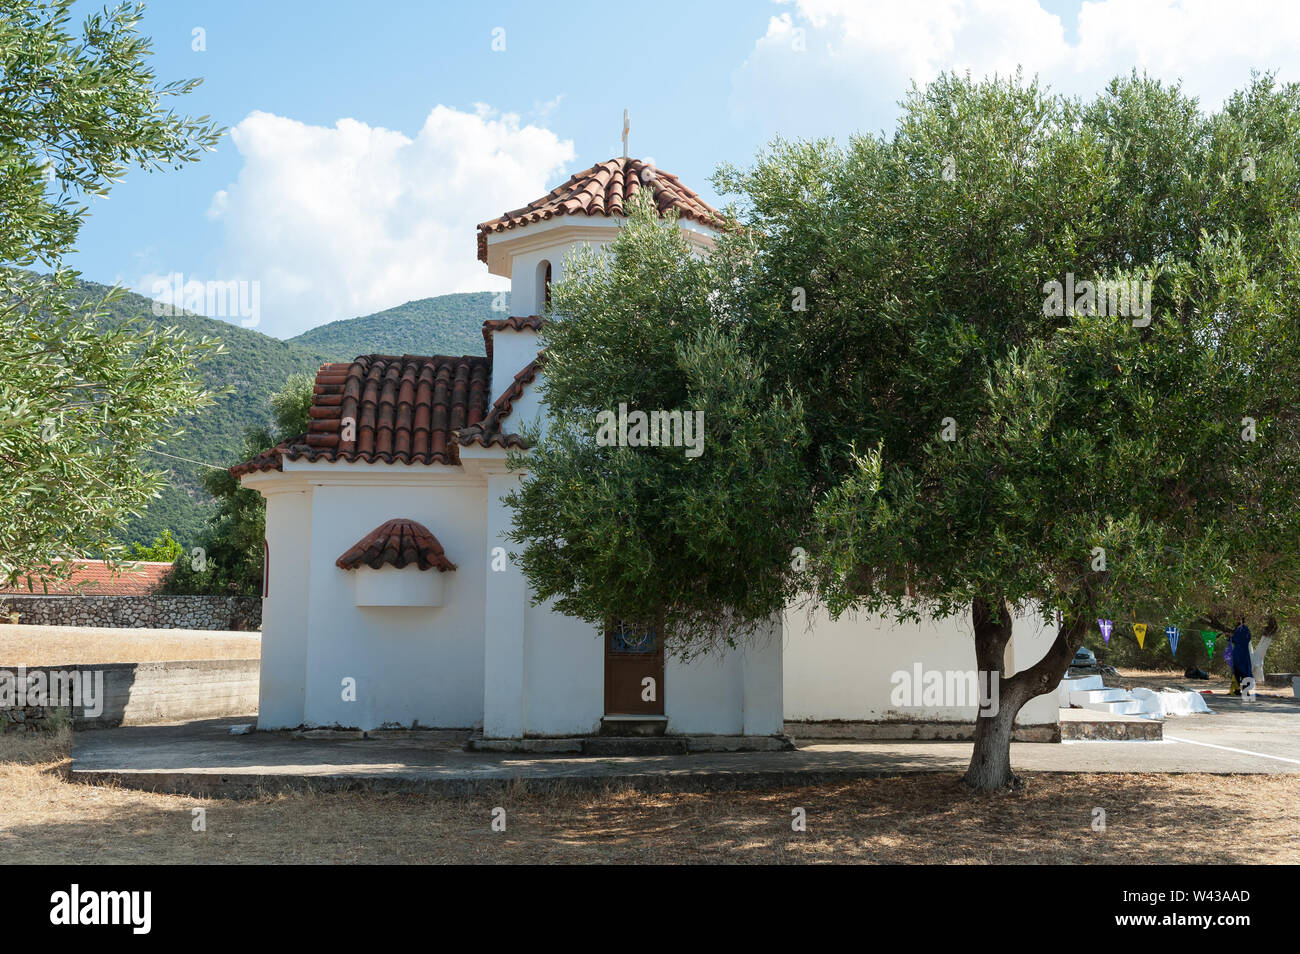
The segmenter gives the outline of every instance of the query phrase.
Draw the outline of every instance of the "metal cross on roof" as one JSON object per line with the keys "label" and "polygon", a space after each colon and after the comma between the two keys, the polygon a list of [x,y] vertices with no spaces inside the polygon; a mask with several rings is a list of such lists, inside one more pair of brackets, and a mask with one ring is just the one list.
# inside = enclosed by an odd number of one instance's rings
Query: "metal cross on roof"
{"label": "metal cross on roof", "polygon": [[630,128],[629,110],[625,108],[623,116],[622,141],[623,147],[623,158],[626,159],[629,157],[628,148],[628,139]]}

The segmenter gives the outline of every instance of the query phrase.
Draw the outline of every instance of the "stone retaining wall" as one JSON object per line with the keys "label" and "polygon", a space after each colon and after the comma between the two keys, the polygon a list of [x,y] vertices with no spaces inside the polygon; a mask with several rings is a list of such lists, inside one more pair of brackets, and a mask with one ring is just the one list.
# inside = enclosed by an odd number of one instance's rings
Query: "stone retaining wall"
{"label": "stone retaining wall", "polygon": [[0,605],[20,615],[19,622],[23,624],[97,627],[258,631],[261,627],[262,600],[258,597],[189,596],[78,596],[0,595]]}
{"label": "stone retaining wall", "polygon": [[[896,741],[969,741],[974,739],[974,723],[922,721],[802,720],[787,720],[784,724],[785,734],[797,742],[809,740]],[[1053,743],[1061,741],[1060,723],[1023,725],[1018,723],[1013,728],[1012,741]]]}
{"label": "stone retaining wall", "polygon": [[[259,660],[243,659],[84,665],[0,669],[0,731],[37,730],[69,719],[76,729],[165,723],[256,714],[258,704]],[[70,686],[90,685],[91,697],[84,688],[62,694],[47,688],[43,697],[35,695],[33,684]],[[26,683],[20,698],[15,685],[21,678]],[[34,698],[50,704],[31,704]],[[71,701],[71,705],[54,704]]]}

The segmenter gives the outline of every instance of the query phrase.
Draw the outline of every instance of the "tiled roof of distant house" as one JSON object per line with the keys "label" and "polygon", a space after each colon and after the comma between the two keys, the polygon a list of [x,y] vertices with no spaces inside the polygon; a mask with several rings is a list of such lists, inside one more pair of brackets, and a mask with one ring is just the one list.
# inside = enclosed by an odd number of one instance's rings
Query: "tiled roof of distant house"
{"label": "tiled roof of distant house", "polygon": [[478,259],[487,262],[487,235],[565,215],[605,216],[625,216],[631,199],[645,188],[650,188],[660,215],[672,210],[679,216],[713,228],[722,228],[722,216],[672,174],[656,169],[644,160],[632,158],[615,158],[595,165],[574,175],[566,182],[543,197],[520,208],[478,225]]}
{"label": "tiled roof of distant house", "polygon": [[44,595],[142,596],[151,594],[159,589],[174,564],[163,562],[133,562],[121,564],[116,574],[108,564],[98,561],[75,561],[70,578],[45,581],[37,574],[33,574],[30,589],[23,580],[15,587],[0,588],[0,595]]}
{"label": "tiled roof of distant house", "polygon": [[439,541],[425,526],[412,520],[400,518],[387,521],[370,532],[337,559],[336,566],[346,570],[354,570],[364,565],[376,569],[389,565],[400,569],[416,563],[420,570],[436,569],[442,571],[456,570],[456,566],[447,558]]}

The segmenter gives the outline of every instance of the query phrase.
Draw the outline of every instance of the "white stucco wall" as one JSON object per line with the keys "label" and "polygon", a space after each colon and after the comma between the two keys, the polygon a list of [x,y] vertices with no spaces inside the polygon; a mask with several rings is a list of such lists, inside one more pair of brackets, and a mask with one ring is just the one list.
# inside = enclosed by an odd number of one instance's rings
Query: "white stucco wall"
{"label": "white stucco wall", "polygon": [[490,388],[491,395],[490,400],[495,402],[513,382],[516,374],[538,357],[540,346],[538,333],[530,329],[517,330],[503,329],[493,333],[493,361]]}
{"label": "white stucco wall", "polygon": [[485,629],[483,647],[483,680],[480,690],[483,700],[483,733],[488,738],[516,738],[525,735],[526,673],[526,618],[528,597],[525,577],[509,555],[513,550],[507,536],[511,527],[510,512],[502,499],[517,486],[518,476],[507,471],[500,451],[491,451],[488,459],[475,464],[485,472],[486,486],[484,529],[488,564],[485,587]]}
{"label": "white stucco wall", "polygon": [[[505,469],[503,453],[477,451],[460,468],[290,463],[287,473],[248,478],[268,495],[267,532],[272,564],[264,619],[259,728],[280,728],[300,725],[468,727],[482,725],[488,737],[584,734],[598,730],[603,713],[604,642],[594,627],[530,603],[525,579],[511,560],[501,572],[491,570],[493,546],[517,549],[505,539],[511,516],[501,499],[520,479]],[[909,624],[848,615],[838,621],[800,607],[789,609],[768,639],[752,639],[742,648],[685,663],[668,656],[663,689],[670,733],[774,735],[787,720],[853,720],[972,721],[974,706],[894,705],[895,671],[973,671],[976,662],[968,618]],[[420,521],[436,535],[458,569],[442,575],[442,606],[358,607],[354,572],[337,569],[334,559],[375,527],[398,516]],[[1007,671],[1022,669],[1041,658],[1056,633],[1033,615],[1016,620]],[[1059,715],[1050,693],[1029,703],[1020,714],[1021,724],[1051,724]],[[356,680],[357,701],[343,700],[343,678]]]}
{"label": "white stucco wall", "polygon": [[544,288],[539,287],[538,268],[543,261],[551,262],[551,284],[558,283],[562,278],[564,267],[564,258],[570,246],[566,244],[538,247],[512,256],[511,271],[511,314],[523,316],[544,314],[546,310]]}
{"label": "white stucco wall", "polygon": [[[305,608],[309,627],[306,658],[304,721],[307,725],[376,728],[384,725],[470,727],[482,720],[485,545],[483,530],[486,509],[483,488],[466,479],[459,469],[333,464],[337,471],[316,476],[311,505],[310,584]],[[353,572],[336,568],[335,559],[378,525],[401,516],[428,526],[458,569],[443,574],[443,605],[436,607],[357,607]],[[343,679],[356,680],[356,702],[343,700]],[[380,572],[406,573],[389,567]]]}
{"label": "white stucco wall", "polygon": [[511,414],[503,421],[505,431],[518,433],[531,426],[545,414],[542,396],[544,388],[545,374],[539,371],[534,380],[524,391],[520,398],[513,403]]}
{"label": "white stucco wall", "polygon": [[[530,330],[517,331],[504,330],[494,333],[494,358],[491,384],[494,402],[513,382],[516,374],[538,357],[539,349],[538,334]],[[511,413],[502,421],[505,432],[518,433],[538,419],[542,413],[543,404],[541,397],[544,373],[538,372],[532,383],[526,386],[523,394],[512,403]]]}
{"label": "white stucco wall", "polygon": [[[918,664],[923,672],[972,672],[977,668],[971,623],[967,615],[915,623],[899,623],[879,617],[851,613],[833,621],[825,610],[811,609],[807,604],[790,608],[785,615],[784,710],[787,720],[917,721],[974,722],[976,706],[924,705],[922,699],[913,699],[915,705],[902,707],[894,704],[895,672],[914,674]],[[1036,614],[1015,619],[1007,670],[1011,674],[1040,660],[1055,637],[1055,626],[1046,626]],[[1054,693],[1048,693],[1025,704],[1018,717],[1018,724],[1051,724],[1060,720]]]}
{"label": "white stucco wall", "polygon": [[562,217],[491,236],[489,240],[490,256],[495,259],[500,255],[511,284],[511,312],[521,316],[544,314],[546,309],[544,286],[539,280],[539,264],[550,262],[552,285],[563,279],[566,258],[578,245],[604,246],[615,238],[623,220],[598,218],[575,220]]}
{"label": "white stucco wall", "polygon": [[529,606],[525,614],[525,734],[545,736],[583,735],[598,732],[604,711],[604,647],[602,634],[598,628],[584,622],[556,614],[547,605]]}
{"label": "white stucco wall", "polygon": [[[511,516],[502,500],[519,482],[498,452],[467,461],[464,468],[416,468],[394,465],[288,463],[288,472],[249,479],[268,495],[267,535],[272,558],[270,594],[265,601],[259,727],[338,726],[371,729],[385,726],[482,727],[487,737],[558,736],[597,732],[604,714],[604,643],[598,628],[531,603],[525,578],[513,560],[494,571],[492,548],[517,549],[505,539]],[[771,634],[739,649],[683,663],[671,657],[666,662],[663,691],[669,732],[688,734],[773,734],[781,731],[781,638],[775,625]],[[458,570],[440,574],[441,606],[358,606],[357,574],[386,577],[376,591],[412,599],[427,571],[390,569],[346,571],[335,566],[336,558],[381,523],[400,517],[416,520],[434,532]],[[344,679],[355,680],[355,702],[344,698]]]}
{"label": "white stucco wall", "polygon": [[306,607],[308,602],[309,562],[305,557],[310,548],[311,528],[311,495],[309,487],[277,474],[273,479],[262,478],[268,494],[266,505],[266,536],[270,569],[263,604],[263,632],[259,689],[259,726],[266,728],[294,728],[303,722],[308,625]]}
{"label": "white stucco wall", "polygon": [[772,735],[782,732],[782,644],[780,622],[774,619],[770,627],[746,638],[741,645],[692,659],[688,664],[670,656],[666,661],[664,682],[665,708],[670,731],[689,734]]}
{"label": "white stucco wall", "polygon": [[[551,264],[552,284],[562,280],[567,256],[577,246],[605,247],[614,240],[625,219],[617,217],[561,216],[488,236],[487,244],[489,272],[510,279],[511,313],[520,316],[545,313],[545,297],[538,281],[538,264],[545,261]],[[713,248],[718,232],[689,219],[678,219],[677,227],[700,255],[706,255]]]}

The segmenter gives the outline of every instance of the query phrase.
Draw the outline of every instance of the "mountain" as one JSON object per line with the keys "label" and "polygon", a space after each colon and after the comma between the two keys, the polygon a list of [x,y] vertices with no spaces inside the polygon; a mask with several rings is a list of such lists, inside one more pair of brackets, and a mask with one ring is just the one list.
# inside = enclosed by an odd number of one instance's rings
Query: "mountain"
{"label": "mountain", "polygon": [[359,354],[378,353],[396,355],[437,353],[455,356],[484,353],[482,326],[485,319],[504,317],[508,312],[494,312],[491,307],[495,295],[491,291],[445,295],[412,301],[371,315],[337,321],[319,326],[288,340],[292,344],[325,354],[332,361],[350,360]]}
{"label": "mountain", "polygon": [[[202,378],[212,388],[232,387],[231,392],[218,397],[215,404],[179,421],[186,432],[145,455],[149,467],[166,473],[166,485],[144,514],[125,524],[119,541],[148,543],[168,528],[187,550],[204,526],[213,503],[199,480],[205,465],[227,467],[241,459],[243,432],[250,426],[270,423],[269,399],[292,373],[314,374],[324,361],[344,361],[365,353],[422,354],[484,354],[481,326],[485,318],[501,316],[491,310],[493,292],[439,296],[412,302],[375,314],[329,323],[286,341],[229,322],[197,315],[153,316],[153,300],[133,293],[123,294],[109,309],[109,322],[137,316],[155,324],[174,326],[194,338],[205,336],[219,338],[227,351],[200,364]],[[109,287],[82,280],[81,287],[87,299],[101,299]]]}
{"label": "mountain", "polygon": [[[119,534],[120,542],[150,543],[163,529],[169,529],[187,550],[203,528],[213,502],[199,479],[206,465],[225,467],[238,461],[245,428],[269,423],[269,397],[295,372],[314,374],[324,360],[323,355],[229,322],[191,314],[154,316],[152,299],[127,292],[108,307],[110,324],[133,317],[164,326],[173,326],[191,338],[212,337],[220,339],[226,351],[199,364],[201,376],[210,389],[232,388],[230,393],[217,396],[216,403],[177,421],[186,432],[143,454],[149,469],[165,472],[166,484],[144,514],[128,521]],[[109,291],[107,286],[82,280],[78,284],[87,300],[98,300]]]}

